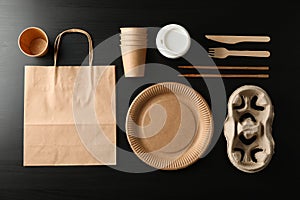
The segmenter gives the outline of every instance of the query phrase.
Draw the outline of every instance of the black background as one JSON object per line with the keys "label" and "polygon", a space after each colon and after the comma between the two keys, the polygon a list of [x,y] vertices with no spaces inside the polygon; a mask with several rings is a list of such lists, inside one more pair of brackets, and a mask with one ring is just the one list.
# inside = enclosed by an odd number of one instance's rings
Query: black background
{"label": "black background", "polygon": [[[217,197],[241,199],[267,197],[272,198],[282,194],[288,197],[297,192],[299,185],[299,157],[298,153],[299,141],[299,130],[297,123],[299,81],[299,33],[297,29],[300,17],[299,6],[283,2],[270,4],[263,1],[200,1],[196,3],[186,1],[96,0],[0,0],[0,199],[79,199],[96,198],[100,199],[127,198],[135,199],[174,198],[198,198]],[[141,174],[123,173],[106,166],[94,167],[42,167],[26,168],[22,167],[23,133],[23,89],[24,65],[52,65],[53,46],[44,58],[28,58],[20,52],[17,45],[17,39],[20,32],[28,26],[39,26],[47,32],[51,46],[58,33],[66,29],[76,27],[87,30],[92,36],[95,46],[110,36],[118,33],[121,26],[137,26],[160,27],[171,23],[181,24],[187,28],[191,36],[205,48],[220,44],[204,39],[205,34],[269,35],[272,42],[263,44],[238,44],[233,48],[244,49],[265,49],[271,51],[271,57],[262,59],[254,58],[230,58],[223,60],[214,60],[219,65],[270,65],[270,79],[225,79],[224,83],[228,97],[237,87],[247,84],[258,85],[267,91],[273,102],[275,109],[275,117],[273,125],[273,136],[276,144],[275,153],[268,167],[262,171],[254,174],[243,173],[232,166],[227,157],[225,137],[221,136],[213,150],[204,158],[187,168],[177,171],[157,171]],[[87,47],[85,38],[77,35],[70,35],[64,41],[59,60],[59,64],[79,65],[86,56]],[[165,58],[155,51],[150,51],[146,61],[167,64],[170,60]],[[118,146],[129,149],[124,132],[118,130]],[[118,59],[113,62],[117,67],[118,79],[123,73],[121,60]],[[202,89],[198,83],[199,79],[189,79],[194,89],[202,93]],[[172,65],[180,64],[180,60],[172,61]],[[98,60],[94,60],[99,64],[107,64]]]}

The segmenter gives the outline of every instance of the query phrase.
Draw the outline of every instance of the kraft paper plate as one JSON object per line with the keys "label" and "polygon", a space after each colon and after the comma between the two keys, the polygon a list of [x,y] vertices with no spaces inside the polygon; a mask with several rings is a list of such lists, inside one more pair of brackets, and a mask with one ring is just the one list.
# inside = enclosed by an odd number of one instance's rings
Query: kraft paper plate
{"label": "kraft paper plate", "polygon": [[184,168],[190,165],[199,159],[203,154],[210,143],[212,137],[213,121],[211,112],[208,105],[203,97],[193,89],[183,84],[170,82],[165,82],[154,85],[146,89],[137,96],[132,103],[127,114],[126,123],[126,131],[128,140],[134,153],[143,161],[147,164],[155,168],[167,170],[172,170]]}

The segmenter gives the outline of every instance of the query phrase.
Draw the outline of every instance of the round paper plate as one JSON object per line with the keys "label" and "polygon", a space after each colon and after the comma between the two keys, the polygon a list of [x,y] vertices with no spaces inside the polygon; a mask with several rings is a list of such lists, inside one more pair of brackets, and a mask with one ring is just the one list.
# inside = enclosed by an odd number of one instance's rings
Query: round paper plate
{"label": "round paper plate", "polygon": [[140,93],[133,101],[128,111],[126,119],[126,128],[127,138],[134,153],[143,161],[154,168],[168,170],[174,170],[184,168],[190,165],[199,159],[207,149],[212,137],[213,123],[212,115],[208,105],[202,96],[192,88],[180,83],[168,82],[152,85]]}

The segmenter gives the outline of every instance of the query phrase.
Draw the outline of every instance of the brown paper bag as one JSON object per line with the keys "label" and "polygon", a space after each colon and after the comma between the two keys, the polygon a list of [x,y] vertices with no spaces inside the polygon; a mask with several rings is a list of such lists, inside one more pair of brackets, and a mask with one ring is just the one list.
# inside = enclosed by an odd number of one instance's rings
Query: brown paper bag
{"label": "brown paper bag", "polygon": [[[25,66],[24,108],[24,166],[55,166],[78,165],[116,165],[116,131],[115,108],[115,66],[92,66],[93,52],[92,39],[88,33],[79,29],[71,29],[63,32],[57,36],[54,46],[54,66]],[[89,66],[56,66],[59,45],[63,34],[73,32],[85,34],[88,38],[89,44]]]}

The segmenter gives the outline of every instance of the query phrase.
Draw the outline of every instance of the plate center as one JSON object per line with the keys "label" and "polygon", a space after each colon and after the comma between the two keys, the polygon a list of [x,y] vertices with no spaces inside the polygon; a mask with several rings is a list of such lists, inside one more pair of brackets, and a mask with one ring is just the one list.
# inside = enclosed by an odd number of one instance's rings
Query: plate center
{"label": "plate center", "polygon": [[197,115],[194,113],[197,108],[191,108],[191,106],[184,103],[180,96],[170,93],[158,95],[146,102],[141,110],[139,120],[138,118],[138,123],[141,127],[139,135],[140,135],[140,141],[146,152],[156,154],[163,157],[167,156],[170,160],[171,157],[176,157],[182,154],[189,146],[192,142],[198,127],[197,122]]}

